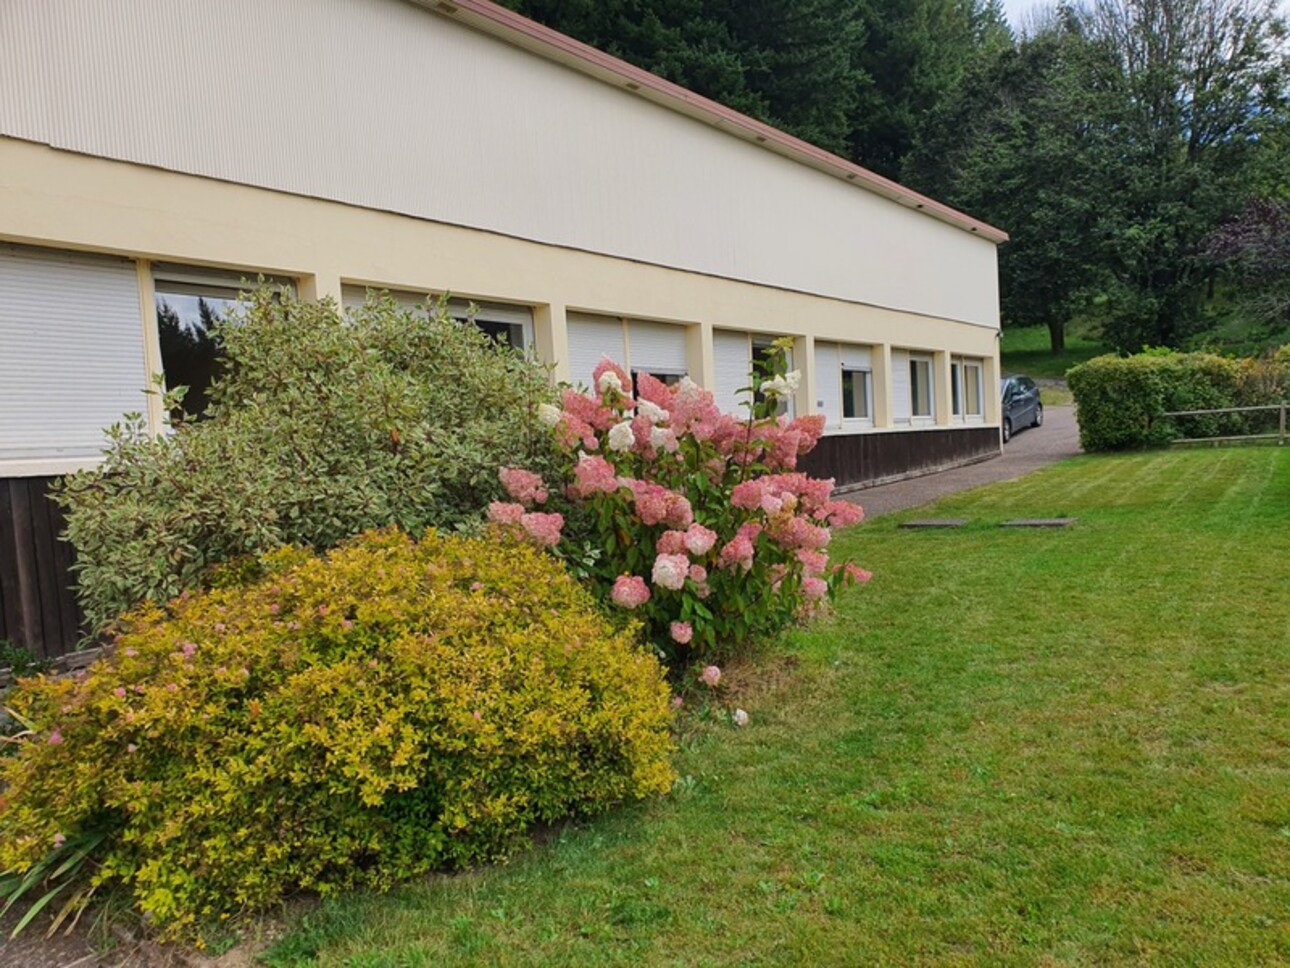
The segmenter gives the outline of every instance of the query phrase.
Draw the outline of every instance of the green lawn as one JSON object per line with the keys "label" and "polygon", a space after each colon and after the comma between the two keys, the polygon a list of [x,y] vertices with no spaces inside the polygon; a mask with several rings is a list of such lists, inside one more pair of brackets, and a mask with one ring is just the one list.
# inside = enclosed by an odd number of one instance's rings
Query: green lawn
{"label": "green lawn", "polygon": [[[690,720],[677,764],[684,779],[672,797],[554,832],[547,843],[503,865],[411,886],[386,896],[353,896],[322,905],[267,955],[276,965],[419,966],[498,964],[602,965],[1139,964],[1214,966],[1290,963],[1290,449],[1263,448],[1085,458],[913,512],[971,518],[962,531],[902,532],[893,516],[851,530],[837,544],[877,573],[869,587],[846,592],[835,619],[789,638],[794,664],[761,658],[737,697],[753,719],[744,731],[699,716]],[[1002,530],[996,522],[1019,515],[1078,517],[1071,531]]]}
{"label": "green lawn", "polygon": [[1062,354],[1054,356],[1051,351],[1050,338],[1047,327],[1003,329],[1000,349],[1002,368],[1005,374],[1018,373],[1037,378],[1063,378],[1069,368],[1110,350],[1097,341],[1078,332],[1078,327],[1066,334],[1066,348]]}

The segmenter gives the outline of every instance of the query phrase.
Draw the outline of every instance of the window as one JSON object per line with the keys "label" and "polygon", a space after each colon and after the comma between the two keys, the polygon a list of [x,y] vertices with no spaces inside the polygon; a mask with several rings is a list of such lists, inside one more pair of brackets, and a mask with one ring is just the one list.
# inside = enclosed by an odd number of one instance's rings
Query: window
{"label": "window", "polygon": [[968,417],[983,417],[983,367],[980,363],[970,362],[964,362],[965,412]]}
{"label": "window", "polygon": [[844,368],[842,372],[842,398],[844,419],[872,420],[872,415],[872,375],[870,370]]}
{"label": "window", "polygon": [[[498,342],[523,351],[532,345],[532,310],[527,306],[460,299],[450,299],[446,306],[448,314],[461,323],[471,322],[483,333]],[[401,307],[415,311],[426,311],[435,298],[430,292],[390,289],[345,284],[342,288],[342,302],[345,309],[352,312],[365,304],[369,293],[386,293]]]}
{"label": "window", "polygon": [[957,422],[977,422],[983,417],[983,399],[984,389],[982,360],[954,357],[951,362],[952,400],[952,414]]}
{"label": "window", "polygon": [[932,359],[928,358],[911,356],[909,363],[911,414],[913,418],[931,419],[933,415]]}
{"label": "window", "polygon": [[[757,362],[763,362],[769,357],[772,350],[772,342],[768,340],[753,339],[752,344],[752,361]],[[776,413],[780,416],[793,415],[794,405],[793,399],[779,398]],[[754,391],[754,402],[760,404],[766,398],[758,386]],[[788,372],[793,371],[792,354],[790,350],[786,362]]]}
{"label": "window", "polygon": [[[161,264],[155,264],[153,269],[156,317],[163,369],[167,388],[188,387],[181,410],[189,415],[199,417],[208,409],[211,383],[219,376],[222,366],[221,354],[214,337],[215,327],[237,302],[240,294],[259,285],[250,274]],[[290,286],[289,279],[265,278],[268,285]],[[176,410],[171,416],[177,419],[181,414]]]}

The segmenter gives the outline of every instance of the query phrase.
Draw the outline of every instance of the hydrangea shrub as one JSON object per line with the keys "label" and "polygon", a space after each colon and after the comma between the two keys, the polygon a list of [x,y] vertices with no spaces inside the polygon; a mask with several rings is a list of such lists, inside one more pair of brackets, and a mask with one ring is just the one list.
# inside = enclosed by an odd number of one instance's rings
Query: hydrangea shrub
{"label": "hydrangea shrub", "polygon": [[778,414],[780,401],[794,392],[799,374],[786,372],[787,345],[778,343],[770,355],[754,365],[752,389],[758,392],[745,417],[722,413],[710,393],[687,379],[671,387],[646,374],[638,374],[635,385],[619,365],[605,359],[595,371],[592,393],[564,390],[561,407],[541,407],[543,419],[571,460],[563,480],[549,484],[533,472],[505,467],[499,475],[512,501],[491,503],[488,516],[498,530],[554,550],[590,580],[603,600],[640,618],[649,634],[678,664],[718,654],[723,647],[779,630],[795,618],[819,610],[843,581],[867,581],[869,574],[849,562],[830,565],[826,550],[834,528],[855,524],[863,517],[859,505],[832,498],[833,481],[814,479],[796,469],[798,458],[813,449],[823,428],[823,416],[790,418]]}
{"label": "hydrangea shrub", "polygon": [[172,933],[191,933],[206,918],[265,907],[297,887],[330,893],[358,885],[381,887],[428,870],[495,857],[518,845],[531,826],[671,789],[670,692],[656,656],[638,643],[635,629],[614,629],[588,591],[554,558],[527,546],[431,533],[417,543],[398,530],[369,533],[321,557],[295,547],[267,556],[265,574],[255,582],[181,596],[164,610],[150,603],[127,617],[113,653],[75,680],[26,679],[6,700],[30,731],[0,764],[0,869],[24,870],[90,835],[105,835],[92,857],[95,881],[124,886],[144,915]]}

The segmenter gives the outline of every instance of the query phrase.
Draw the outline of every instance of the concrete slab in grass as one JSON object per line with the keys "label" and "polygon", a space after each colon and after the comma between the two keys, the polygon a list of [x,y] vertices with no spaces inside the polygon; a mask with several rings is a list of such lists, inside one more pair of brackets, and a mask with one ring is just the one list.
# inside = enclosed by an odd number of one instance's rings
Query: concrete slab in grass
{"label": "concrete slab in grass", "polygon": [[1024,518],[1000,522],[1000,527],[1033,528],[1062,528],[1069,527],[1076,523],[1076,518]]}

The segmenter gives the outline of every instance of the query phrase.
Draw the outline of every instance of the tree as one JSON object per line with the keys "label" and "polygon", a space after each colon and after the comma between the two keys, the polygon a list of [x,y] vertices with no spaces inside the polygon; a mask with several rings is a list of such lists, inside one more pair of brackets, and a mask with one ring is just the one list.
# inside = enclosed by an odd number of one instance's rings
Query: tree
{"label": "tree", "polygon": [[1237,312],[1245,316],[1259,338],[1266,342],[1279,342],[1290,339],[1290,199],[1264,199],[1252,201],[1241,214],[1227,222],[1207,237],[1204,246],[1204,254],[1238,283]]}
{"label": "tree", "polygon": [[1076,13],[1084,32],[1115,55],[1125,94],[1118,117],[1120,157],[1116,161],[1121,227],[1104,235],[1104,260],[1112,279],[1105,336],[1125,351],[1147,345],[1176,345],[1203,326],[1200,303],[1209,271],[1202,256],[1202,241],[1213,228],[1238,211],[1250,192],[1257,157],[1268,147],[1261,134],[1285,117],[1288,68],[1283,41],[1285,28],[1270,0],[1094,0]]}
{"label": "tree", "polygon": [[1004,228],[1012,234],[1000,257],[1002,314],[1006,325],[1047,325],[1054,353],[1063,350],[1066,323],[1106,282],[1098,242],[1106,220],[1106,159],[1114,152],[1115,126],[1111,117],[1119,96],[1117,71],[1107,51],[1084,35],[1076,19],[1067,12],[1050,20],[1041,32],[980,59],[952,97],[931,113],[903,167],[907,181]]}

